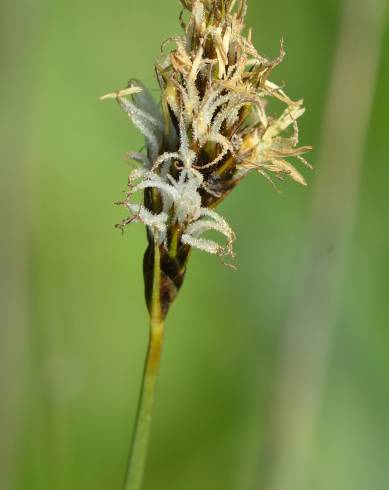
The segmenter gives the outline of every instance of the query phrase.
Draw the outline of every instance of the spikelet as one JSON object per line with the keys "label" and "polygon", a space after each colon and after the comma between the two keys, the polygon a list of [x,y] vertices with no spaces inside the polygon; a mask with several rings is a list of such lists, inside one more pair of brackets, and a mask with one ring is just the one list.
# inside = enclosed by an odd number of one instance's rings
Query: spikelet
{"label": "spikelet", "polygon": [[[190,12],[186,25],[182,14],[183,35],[167,40],[174,44],[174,48],[161,56],[155,67],[161,94],[161,111],[143,85],[133,79],[125,90],[105,95],[102,99],[116,99],[119,105],[145,137],[147,154],[130,153],[128,157],[143,166],[130,175],[126,199],[122,203],[131,214],[120,226],[133,222],[140,222],[147,226],[149,245],[145,255],[144,268],[147,301],[150,306],[154,250],[156,246],[160,248],[161,266],[161,302],[164,316],[182,284],[191,247],[222,257],[234,256],[232,245],[236,236],[229,225],[214,209],[250,171],[255,171],[274,184],[274,178],[281,180],[288,177],[302,185],[307,185],[303,175],[290,160],[310,166],[302,156],[312,149],[308,146],[299,146],[298,120],[305,112],[302,100],[294,101],[287,96],[282,88],[269,80],[272,70],[283,61],[285,53],[282,41],[279,55],[272,61],[259,54],[253,45],[251,31],[244,35],[244,19],[247,9],[246,0],[180,0],[184,8]],[[278,117],[266,113],[267,102],[272,99],[284,107]],[[223,240],[216,242],[205,235],[211,231],[219,233]],[[143,197],[142,204],[135,204],[134,197],[139,192]]]}

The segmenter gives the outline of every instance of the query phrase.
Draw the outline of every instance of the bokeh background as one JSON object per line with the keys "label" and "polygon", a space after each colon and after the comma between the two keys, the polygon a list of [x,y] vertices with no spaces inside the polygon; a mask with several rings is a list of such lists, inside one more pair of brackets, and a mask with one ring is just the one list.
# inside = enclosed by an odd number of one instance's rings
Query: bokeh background
{"label": "bokeh background", "polygon": [[[301,122],[301,142],[315,146],[310,158],[316,171],[307,173],[308,189],[289,182],[278,195],[264,179],[252,174],[221,207],[236,233],[237,272],[224,267],[218,260],[200,252],[193,253],[184,287],[169,316],[145,488],[151,490],[382,490],[388,488],[389,428],[389,209],[388,188],[389,26],[385,0],[303,0],[270,2],[250,0],[247,26],[252,26],[258,51],[275,57],[283,36],[288,56],[272,76],[295,98],[304,97],[307,111]],[[147,341],[147,316],[144,304],[141,265],[146,235],[140,225],[129,228],[123,236],[113,227],[124,215],[113,203],[123,195],[128,170],[123,154],[142,147],[142,139],[114,103],[99,103],[98,96],[124,86],[131,77],[141,80],[158,94],[152,66],[163,40],[178,31],[179,0],[114,0],[110,2],[66,0],[0,0],[0,136],[1,140],[0,339],[0,490],[119,490],[125,467]]]}

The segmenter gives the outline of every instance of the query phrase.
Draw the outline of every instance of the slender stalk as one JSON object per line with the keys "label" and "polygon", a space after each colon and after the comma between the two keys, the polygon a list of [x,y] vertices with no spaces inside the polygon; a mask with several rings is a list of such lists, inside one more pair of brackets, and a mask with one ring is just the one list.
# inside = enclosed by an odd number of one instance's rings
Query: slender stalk
{"label": "slender stalk", "polygon": [[129,460],[123,487],[123,490],[140,490],[142,483],[146,462],[147,454],[153,410],[157,379],[161,356],[164,330],[164,326],[160,303],[160,255],[159,246],[155,243],[154,250],[154,267],[152,297],[152,301],[150,315],[150,327],[148,351],[146,358],[139,403]]}

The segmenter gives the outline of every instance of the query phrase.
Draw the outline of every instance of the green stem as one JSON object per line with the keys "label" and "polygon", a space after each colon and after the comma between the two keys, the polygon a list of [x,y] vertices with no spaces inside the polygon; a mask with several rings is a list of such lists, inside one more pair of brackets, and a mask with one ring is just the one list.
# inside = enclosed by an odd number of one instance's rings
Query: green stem
{"label": "green stem", "polygon": [[163,340],[164,326],[160,302],[160,253],[158,244],[154,244],[154,267],[153,280],[152,301],[150,315],[150,328],[148,352],[146,358],[139,403],[133,438],[123,490],[140,490],[142,485],[143,478],[146,462],[155,395],[157,378],[160,363]]}

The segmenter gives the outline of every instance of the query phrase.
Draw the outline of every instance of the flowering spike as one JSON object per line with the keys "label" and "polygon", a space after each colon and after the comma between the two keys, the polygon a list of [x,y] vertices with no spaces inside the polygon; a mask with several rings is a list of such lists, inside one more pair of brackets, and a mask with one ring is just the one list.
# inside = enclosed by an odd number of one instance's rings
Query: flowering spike
{"label": "flowering spike", "polygon": [[[259,54],[253,45],[251,28],[244,36],[244,19],[247,9],[247,0],[181,0],[183,7],[191,13],[186,25],[182,16],[180,21],[185,33],[168,40],[175,45],[170,52],[162,55],[155,68],[161,92],[161,110],[143,85],[132,79],[126,89],[103,96],[102,99],[115,99],[146,138],[147,154],[131,153],[129,157],[142,165],[141,170],[130,173],[127,197],[123,203],[130,215],[120,226],[133,222],[140,222],[147,226],[149,246],[143,260],[147,303],[151,304],[155,252],[158,245],[161,264],[160,294],[162,311],[165,316],[183,281],[191,247],[221,256],[234,256],[232,246],[235,236],[229,225],[214,209],[250,171],[255,171],[273,183],[272,175],[282,181],[284,175],[305,186],[307,181],[289,160],[293,158],[310,168],[309,163],[301,156],[312,148],[305,146],[299,147],[298,119],[305,113],[303,102],[291,100],[280,86],[269,80],[272,70],[283,61],[285,54],[284,43],[282,39],[279,54],[273,61]],[[266,113],[267,101],[272,99],[282,108],[277,116]],[[225,237],[224,245],[203,236],[209,231],[216,232]],[[135,192],[143,193],[143,202],[135,205],[132,200]]]}

